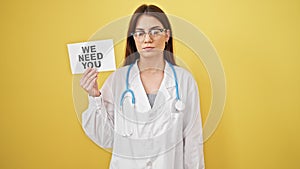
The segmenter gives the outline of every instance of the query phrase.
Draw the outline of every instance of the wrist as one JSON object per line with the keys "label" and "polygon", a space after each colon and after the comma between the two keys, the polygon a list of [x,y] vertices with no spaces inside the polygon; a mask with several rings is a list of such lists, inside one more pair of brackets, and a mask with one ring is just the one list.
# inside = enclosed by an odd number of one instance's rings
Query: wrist
{"label": "wrist", "polygon": [[95,97],[99,97],[101,95],[101,91],[100,93],[99,89]]}
{"label": "wrist", "polygon": [[102,94],[101,93],[98,89],[97,92],[92,94],[90,94],[88,95],[94,97],[98,97]]}

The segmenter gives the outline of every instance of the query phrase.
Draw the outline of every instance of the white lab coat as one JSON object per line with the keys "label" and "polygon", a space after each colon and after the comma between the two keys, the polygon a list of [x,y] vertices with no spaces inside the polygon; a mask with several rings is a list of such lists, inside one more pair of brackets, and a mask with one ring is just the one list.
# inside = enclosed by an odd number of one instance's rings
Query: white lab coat
{"label": "white lab coat", "polygon": [[122,93],[126,90],[126,77],[128,66],[123,67],[118,69],[109,76],[100,90],[102,94],[98,97],[93,97],[89,96],[89,104],[88,108],[82,115],[82,126],[87,136],[91,139],[98,145],[104,148],[113,148],[112,158],[110,164],[110,169],[145,169],[149,168],[158,169],[204,169],[203,141],[202,136],[202,127],[198,91],[197,85],[191,74],[181,67],[174,66],[177,75],[180,99],[185,103],[185,109],[181,112],[176,111],[174,107],[176,99],[176,91],[174,77],[171,67],[166,63],[164,73],[164,77],[158,92],[152,109],[149,102],[141,81],[138,67],[136,61],[131,70],[129,76],[129,88],[134,91],[135,99],[135,109],[131,102],[132,97],[129,92],[125,94],[123,105],[123,109],[121,109],[120,102]]}

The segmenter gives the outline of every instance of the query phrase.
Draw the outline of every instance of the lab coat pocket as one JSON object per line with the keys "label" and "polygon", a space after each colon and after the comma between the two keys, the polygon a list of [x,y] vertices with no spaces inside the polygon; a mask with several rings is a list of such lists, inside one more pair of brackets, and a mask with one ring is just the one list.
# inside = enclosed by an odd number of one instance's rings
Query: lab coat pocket
{"label": "lab coat pocket", "polygon": [[180,112],[174,111],[176,112],[171,112],[171,120],[174,120],[178,122],[178,121],[182,115],[182,112]]}
{"label": "lab coat pocket", "polygon": [[182,119],[183,113],[182,111],[178,111],[175,107],[176,101],[174,101],[172,105],[171,112],[171,118],[170,118],[172,122],[173,125],[177,125],[177,126],[182,124]]}

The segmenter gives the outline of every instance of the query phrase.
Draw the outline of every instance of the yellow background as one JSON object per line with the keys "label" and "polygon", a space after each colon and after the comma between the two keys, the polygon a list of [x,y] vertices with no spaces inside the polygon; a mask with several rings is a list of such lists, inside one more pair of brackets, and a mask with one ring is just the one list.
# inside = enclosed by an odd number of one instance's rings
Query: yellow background
{"label": "yellow background", "polygon": [[[281,1],[277,0],[230,0],[226,1],[166,0],[159,1],[125,0],[98,1],[94,0],[76,1],[67,0],[55,1],[31,0],[25,1],[5,0],[0,2],[1,25],[0,30],[1,68],[0,145],[0,169],[108,169],[110,154],[99,148],[86,137],[82,130],[74,109],[72,94],[72,80],[66,44],[85,41],[100,28],[115,19],[131,14],[137,6],[143,3],[153,3],[159,5],[166,13],[182,17],[200,29],[207,35],[217,50],[224,67],[227,83],[227,96],[224,114],[216,131],[204,145],[206,169],[300,169],[300,75],[300,1],[296,0]],[[210,95],[208,79],[205,74],[203,80],[197,79],[204,87],[200,86],[203,122],[209,109]],[[116,53],[123,53],[124,48],[118,47]],[[182,52],[183,48],[179,46],[175,51]]]}

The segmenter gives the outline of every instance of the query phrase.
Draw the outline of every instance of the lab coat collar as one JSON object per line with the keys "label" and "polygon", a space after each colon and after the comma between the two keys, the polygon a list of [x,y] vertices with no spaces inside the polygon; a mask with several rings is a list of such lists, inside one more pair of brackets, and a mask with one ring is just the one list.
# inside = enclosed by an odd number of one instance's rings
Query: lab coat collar
{"label": "lab coat collar", "polygon": [[[137,111],[143,112],[148,111],[151,109],[148,98],[147,97],[146,92],[141,81],[140,75],[140,71],[137,64],[138,59],[136,61],[132,67],[129,76],[129,88],[130,88],[134,91],[136,100],[136,107]],[[161,106],[166,103],[170,98],[171,100],[171,94],[172,96],[171,89],[176,86],[175,85],[174,76],[172,69],[169,64],[165,60],[164,77],[162,81],[158,92],[155,100],[153,109],[157,108]]]}
{"label": "lab coat collar", "polygon": [[[164,77],[163,82],[165,79],[165,84],[163,84],[167,87],[165,88],[174,87],[175,87],[175,83],[173,71],[172,69],[166,60],[165,60]],[[137,79],[135,78],[140,78],[140,71],[138,67],[137,63],[139,59],[137,59],[132,67],[131,72],[130,70],[129,80],[129,84],[134,84],[136,83],[132,83]]]}

